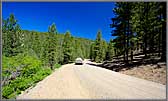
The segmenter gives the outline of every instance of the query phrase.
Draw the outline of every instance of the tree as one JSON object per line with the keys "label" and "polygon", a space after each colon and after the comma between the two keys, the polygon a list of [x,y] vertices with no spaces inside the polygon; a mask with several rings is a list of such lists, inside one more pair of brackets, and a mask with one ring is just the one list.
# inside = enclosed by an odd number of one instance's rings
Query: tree
{"label": "tree", "polygon": [[106,53],[106,60],[110,60],[111,61],[114,55],[114,44],[112,38],[108,44],[107,50]]}
{"label": "tree", "polygon": [[[132,7],[131,3],[125,2],[118,2],[120,3],[116,3],[116,8],[113,9],[115,10],[113,10],[116,15],[116,17],[114,18],[112,18],[113,24],[111,24],[111,28],[115,28],[116,30],[112,32],[113,37],[114,36],[117,36],[117,39],[113,41],[116,41],[116,43],[117,44],[121,46],[119,50],[120,50],[120,54],[123,54],[124,61],[128,63],[128,56],[130,45],[130,40],[131,28],[130,23],[131,11]],[[117,42],[117,41],[119,41],[121,42]],[[126,54],[126,59],[125,57]]]}
{"label": "tree", "polygon": [[94,41],[91,45],[90,50],[90,58],[93,62],[94,61],[95,55],[94,49],[95,45]]}
{"label": "tree", "polygon": [[2,29],[3,33],[3,54],[7,56],[14,56],[18,54],[18,53],[22,51],[22,50],[18,48],[21,48],[21,37],[22,35],[20,27],[17,23],[17,19],[16,21],[14,14],[10,14],[9,18],[6,19],[8,20],[3,20],[3,25]]}
{"label": "tree", "polygon": [[56,53],[56,37],[55,36],[57,33],[55,24],[54,23],[50,26],[49,27],[48,34],[49,32],[48,39],[48,51],[47,55],[48,53],[48,58],[49,64],[51,69],[53,70],[53,64],[54,66],[56,59],[55,61]]}
{"label": "tree", "polygon": [[161,4],[162,8],[161,7],[162,15],[162,21],[161,19],[162,23],[162,54],[161,59],[162,61],[166,61],[166,9],[167,5],[166,7],[166,2],[162,2]]}
{"label": "tree", "polygon": [[97,37],[96,38],[94,50],[95,54],[95,58],[93,59],[97,62],[100,62],[101,60],[101,55],[102,57],[101,50],[101,39],[102,41],[101,37],[101,33],[100,29],[97,33]]}
{"label": "tree", "polygon": [[69,31],[68,30],[65,34],[63,44],[63,51],[64,57],[63,55],[64,59],[64,61],[63,59],[64,63],[69,63],[71,59],[72,54],[71,45],[71,35]]}
{"label": "tree", "polygon": [[101,43],[101,53],[102,51],[101,61],[105,60],[106,58],[107,46],[107,44],[105,40],[102,40]]}

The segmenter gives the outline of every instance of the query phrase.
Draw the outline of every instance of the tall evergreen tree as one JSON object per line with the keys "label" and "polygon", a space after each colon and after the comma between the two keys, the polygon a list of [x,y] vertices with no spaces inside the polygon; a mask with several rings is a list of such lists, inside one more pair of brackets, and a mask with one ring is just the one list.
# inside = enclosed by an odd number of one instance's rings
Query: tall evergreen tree
{"label": "tall evergreen tree", "polygon": [[50,27],[49,25],[48,34],[49,32],[48,39],[48,57],[49,61],[48,59],[50,67],[52,70],[53,68],[53,64],[54,66],[56,59],[55,61],[56,53],[56,37],[55,36],[57,33],[55,24],[53,23]]}
{"label": "tall evergreen tree", "polygon": [[72,55],[71,44],[71,35],[69,31],[68,30],[65,34],[63,44],[63,51],[64,57],[63,55],[64,59],[64,63],[69,63],[71,59]]}
{"label": "tall evergreen tree", "polygon": [[21,48],[21,37],[22,35],[20,27],[17,23],[17,19],[16,21],[14,14],[11,14],[9,18],[6,19],[8,20],[3,20],[3,25],[2,29],[3,33],[2,32],[3,36],[2,34],[3,38],[3,42],[2,40],[3,44],[3,54],[7,56],[14,56],[18,54],[20,51],[21,53],[21,49],[18,48]]}
{"label": "tall evergreen tree", "polygon": [[106,60],[110,60],[110,62],[115,54],[114,53],[114,44],[112,38],[108,44],[107,50],[106,53]]}
{"label": "tall evergreen tree", "polygon": [[166,60],[166,18],[167,18],[166,14],[167,10],[166,11],[167,3],[166,2],[162,2],[161,5],[161,9],[162,13],[161,11],[162,17],[162,21],[161,19],[162,23],[162,53],[161,60],[164,61]]}
{"label": "tall evergreen tree", "polygon": [[102,40],[101,43],[101,53],[102,51],[101,61],[105,60],[106,58],[107,46],[107,44],[105,40]]}

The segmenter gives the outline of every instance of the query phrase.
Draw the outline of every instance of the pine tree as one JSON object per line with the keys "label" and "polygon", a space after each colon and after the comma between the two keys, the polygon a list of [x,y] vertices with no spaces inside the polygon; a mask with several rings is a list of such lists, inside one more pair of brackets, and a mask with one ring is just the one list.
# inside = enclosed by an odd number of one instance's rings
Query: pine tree
{"label": "pine tree", "polygon": [[7,56],[14,56],[18,54],[20,51],[21,53],[21,49],[19,49],[21,46],[21,40],[20,40],[22,35],[20,34],[22,34],[20,28],[21,27],[17,24],[17,20],[15,18],[14,14],[11,14],[9,18],[6,19],[8,20],[3,20],[3,25],[2,29],[3,33],[3,39],[4,37],[3,42],[3,54]]}
{"label": "pine tree", "polygon": [[[115,40],[113,41],[116,41],[116,45],[117,45],[121,46],[119,50],[120,50],[119,54],[123,54],[124,61],[128,63],[128,55],[130,46],[129,42],[130,44],[130,31],[131,33],[130,23],[131,11],[130,13],[132,5],[130,3],[124,2],[118,2],[120,3],[116,3],[116,9],[115,7],[113,11],[115,12],[116,16],[115,18],[112,18],[113,24],[111,24],[112,29],[113,28],[116,28],[116,30],[112,32],[113,37],[114,36],[118,36],[119,37]],[[126,59],[125,57],[126,54]],[[118,42],[119,41],[121,42]]]}
{"label": "pine tree", "polygon": [[114,55],[115,55],[114,52],[114,44],[112,38],[108,44],[108,45],[106,53],[106,60],[112,61],[110,60],[112,60]]}
{"label": "pine tree", "polygon": [[101,50],[102,54],[101,61],[104,61],[106,58],[107,45],[106,41],[104,40],[102,40],[101,43]]}
{"label": "pine tree", "polygon": [[68,30],[65,34],[63,44],[63,51],[64,57],[63,55],[64,59],[64,61],[63,59],[64,63],[69,63],[71,59],[72,55],[71,44],[71,35],[69,31]]}
{"label": "pine tree", "polygon": [[94,56],[94,61],[99,62],[103,61],[102,60],[102,52],[101,43],[102,39],[101,37],[101,33],[100,29],[97,33],[97,36],[95,42],[94,50],[95,58]]}
{"label": "pine tree", "polygon": [[90,58],[93,62],[95,58],[94,46],[95,48],[95,44],[94,41],[91,45],[90,50]]}
{"label": "pine tree", "polygon": [[48,57],[49,61],[48,59],[50,67],[53,71],[53,64],[54,66],[56,59],[55,61],[56,53],[56,37],[55,37],[57,33],[55,24],[54,23],[50,26],[49,27],[48,34],[49,32],[48,39],[48,49],[47,53],[48,51],[47,55],[48,53]]}
{"label": "pine tree", "polygon": [[162,21],[161,19],[162,23],[162,54],[161,59],[162,61],[166,61],[166,6],[167,8],[166,2],[162,2],[161,5],[162,17]]}

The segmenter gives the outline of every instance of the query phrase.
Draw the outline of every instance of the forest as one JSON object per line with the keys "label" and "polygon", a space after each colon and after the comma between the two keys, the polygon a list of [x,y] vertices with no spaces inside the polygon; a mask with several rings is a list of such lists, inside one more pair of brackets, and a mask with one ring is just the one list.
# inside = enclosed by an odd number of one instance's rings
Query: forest
{"label": "forest", "polygon": [[115,7],[113,10],[115,17],[111,18],[111,22],[110,27],[112,30],[111,34],[116,38],[112,39],[111,39],[108,45],[101,39],[101,35],[102,34],[98,33],[96,40],[91,46],[90,59],[97,62],[101,62],[106,60],[111,61],[115,59],[121,59],[119,60],[124,62],[122,63],[129,64],[133,63],[136,59],[133,57],[140,55],[145,55],[145,56],[141,58],[141,60],[153,58],[152,63],[154,59],[154,58],[158,57],[160,59],[156,62],[160,61],[165,62],[166,60],[166,3],[164,2],[117,2],[116,4],[115,2]]}
{"label": "forest", "polygon": [[[67,30],[65,33],[58,33],[55,22],[48,27],[48,32],[43,32],[24,30],[19,26],[18,21],[12,13],[7,19],[3,19],[2,24],[2,46],[3,44],[2,53],[2,98],[14,98],[23,91],[32,86],[35,86],[36,83],[43,79],[50,74],[57,68],[64,64],[73,63],[76,58],[80,57],[84,59],[90,59],[95,62],[100,63],[112,62],[117,60],[121,61],[125,64],[132,64],[136,61],[141,64],[150,62],[155,63],[155,58],[160,58],[156,62],[163,61],[161,62],[166,62],[166,2],[116,2],[113,11],[116,17],[109,19],[112,23],[108,26],[105,27],[111,27],[111,36],[114,36],[114,39],[112,39],[108,42],[102,38],[102,34],[101,29],[97,31],[96,40],[91,40],[83,38],[73,37],[70,31]],[[134,57],[141,55],[145,55],[139,59]],[[149,60],[151,61],[145,61],[145,59]]]}
{"label": "forest", "polygon": [[56,26],[54,23],[48,27],[48,32],[42,32],[23,30],[20,27],[13,13],[7,19],[3,19],[3,25],[2,29],[3,35],[2,41],[3,45],[2,67],[3,65],[2,72],[2,84],[3,88],[2,97],[5,98],[12,98],[19,94],[23,91],[29,87],[34,85],[52,72],[55,68],[59,68],[60,66],[64,64],[71,63],[78,57],[85,58],[89,58],[89,52],[91,52],[87,49],[90,48],[90,44],[94,41],[88,39],[73,37],[69,30],[65,33],[61,33],[57,32]]}

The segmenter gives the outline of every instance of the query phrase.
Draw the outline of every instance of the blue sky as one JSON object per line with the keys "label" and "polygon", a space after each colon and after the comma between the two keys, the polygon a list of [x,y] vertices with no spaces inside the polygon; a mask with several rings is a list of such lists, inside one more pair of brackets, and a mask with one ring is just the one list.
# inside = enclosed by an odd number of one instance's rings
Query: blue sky
{"label": "blue sky", "polygon": [[114,15],[112,11],[112,10],[115,6],[114,7],[114,2],[3,2],[2,5],[2,16],[5,20],[12,13],[14,14],[20,25],[22,29],[39,31],[42,32],[47,32],[48,30],[48,26],[52,24],[54,22],[56,25],[57,31],[61,33],[65,33],[68,29],[70,31],[73,36],[86,38],[91,39],[95,39],[96,37],[97,31],[100,30],[102,31],[102,37],[107,41],[109,41],[111,37],[112,38],[111,34],[111,30],[113,30],[108,26],[111,22],[110,17],[111,19]]}

